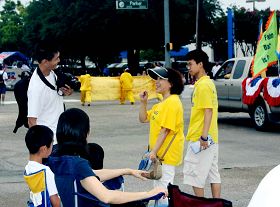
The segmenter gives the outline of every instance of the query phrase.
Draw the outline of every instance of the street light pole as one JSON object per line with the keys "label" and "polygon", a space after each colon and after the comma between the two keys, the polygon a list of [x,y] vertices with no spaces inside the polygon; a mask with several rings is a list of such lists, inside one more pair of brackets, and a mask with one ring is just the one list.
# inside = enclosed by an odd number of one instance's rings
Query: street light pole
{"label": "street light pole", "polygon": [[201,45],[200,32],[200,15],[201,1],[203,0],[197,0],[196,11],[196,49],[201,49]]}
{"label": "street light pole", "polygon": [[255,2],[264,2],[267,0],[246,0],[246,3],[253,3],[253,10],[254,12],[256,8],[255,7]]}
{"label": "street light pole", "polygon": [[170,35],[169,18],[169,0],[164,0],[164,26],[165,42],[165,67],[171,67],[170,56],[169,52],[166,47],[167,43],[170,43]]}

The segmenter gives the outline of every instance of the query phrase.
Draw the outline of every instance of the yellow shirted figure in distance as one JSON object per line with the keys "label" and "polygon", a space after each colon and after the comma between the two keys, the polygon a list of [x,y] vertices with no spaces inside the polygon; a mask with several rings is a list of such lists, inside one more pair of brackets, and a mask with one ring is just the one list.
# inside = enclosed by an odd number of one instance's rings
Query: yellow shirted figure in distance
{"label": "yellow shirted figure in distance", "polygon": [[120,104],[125,104],[126,96],[132,105],[133,105],[135,101],[134,98],[133,91],[132,93],[133,85],[133,78],[131,74],[129,72],[129,68],[126,68],[122,74],[121,73],[120,80],[121,93],[120,96]]}
{"label": "yellow shirted figure in distance", "polygon": [[81,103],[84,107],[85,103],[87,103],[89,107],[90,106],[92,99],[92,91],[91,80],[91,76],[88,74],[84,74],[86,75],[81,75],[79,79],[80,83],[81,81],[80,93],[81,91],[80,101],[81,99]]}

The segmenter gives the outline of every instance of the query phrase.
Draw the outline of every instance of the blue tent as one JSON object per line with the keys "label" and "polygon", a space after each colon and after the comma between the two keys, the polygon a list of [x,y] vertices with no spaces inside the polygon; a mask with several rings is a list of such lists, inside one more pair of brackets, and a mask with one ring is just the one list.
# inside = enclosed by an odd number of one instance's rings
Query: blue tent
{"label": "blue tent", "polygon": [[120,56],[119,57],[123,59],[126,58],[127,58],[127,51],[122,51],[121,53],[120,51]]}
{"label": "blue tent", "polygon": [[170,56],[172,57],[176,57],[185,56],[189,51],[190,50],[186,47],[181,47],[179,51],[170,51]]}
{"label": "blue tent", "polygon": [[23,54],[17,51],[13,51],[15,52],[4,52],[0,53],[0,63],[3,63],[4,59],[5,61],[6,62],[11,64],[15,61],[22,61],[23,63],[27,63],[29,62],[29,58]]}

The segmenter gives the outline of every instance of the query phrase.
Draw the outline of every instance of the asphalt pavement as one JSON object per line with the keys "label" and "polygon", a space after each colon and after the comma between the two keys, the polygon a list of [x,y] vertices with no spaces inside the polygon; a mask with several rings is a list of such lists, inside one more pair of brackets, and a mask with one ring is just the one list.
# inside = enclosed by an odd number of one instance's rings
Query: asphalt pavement
{"label": "asphalt pavement", "polygon": [[[261,133],[257,132],[252,128],[247,114],[241,113],[233,115],[228,113],[219,115],[220,137],[220,155],[219,164],[222,181],[222,197],[232,201],[235,207],[246,207],[253,193],[261,180],[266,173],[280,162],[279,156],[280,134],[279,125],[274,131],[266,133]],[[89,142],[95,142],[103,146],[105,153],[105,157],[104,164],[105,168],[137,168],[140,159],[147,146],[149,126],[148,124],[139,123],[138,118],[139,102],[131,106],[128,101],[125,105],[120,105],[118,101],[101,101],[95,102],[90,106],[81,106],[79,100],[79,93],[77,93],[65,98],[67,108],[80,108],[87,112],[91,120],[91,132],[89,138]],[[16,207],[25,206],[29,193],[22,176],[24,168],[28,160],[28,152],[24,142],[24,137],[27,129],[21,127],[16,134],[12,133],[16,121],[18,110],[12,91],[8,91],[6,97],[6,104],[0,106],[0,185],[0,206],[7,207]],[[152,187],[152,181],[141,181],[126,175],[125,180],[125,191],[134,191],[147,190]],[[187,86],[181,97],[184,105],[185,128],[186,133],[190,114],[190,95],[193,89]],[[192,193],[191,187],[182,184],[183,177],[182,170],[182,166],[177,168],[175,182],[180,187],[182,191]],[[206,185],[206,197],[211,197],[209,185]],[[149,100],[149,106],[157,102],[155,100]],[[268,141],[262,142],[265,138]]]}

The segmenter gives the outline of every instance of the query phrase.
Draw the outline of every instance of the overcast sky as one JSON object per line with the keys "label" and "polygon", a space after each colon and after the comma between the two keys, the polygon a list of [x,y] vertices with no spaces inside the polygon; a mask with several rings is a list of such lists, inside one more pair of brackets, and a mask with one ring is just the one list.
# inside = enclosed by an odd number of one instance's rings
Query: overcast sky
{"label": "overcast sky", "polygon": [[[226,8],[232,6],[230,5],[235,5],[239,7],[243,7],[247,8],[251,10],[253,9],[253,3],[246,3],[246,0],[218,0],[220,1],[223,8],[226,9]],[[271,10],[280,10],[280,1],[278,0],[267,0],[264,2],[255,2],[255,8],[259,10],[262,10],[268,8],[269,6]]]}
{"label": "overcast sky", "polygon": [[[230,5],[235,5],[239,7],[244,7],[251,10],[253,9],[253,3],[246,3],[246,0],[219,0],[221,3],[222,8],[225,9],[228,7],[232,6]],[[271,10],[279,10],[280,12],[280,0],[267,0],[264,2],[256,2],[255,4],[255,8],[259,10],[262,10],[268,8],[269,6]],[[22,4],[25,5],[29,2],[31,1],[29,0],[21,0]],[[1,8],[5,0],[0,0],[0,6]],[[14,0],[15,2],[17,1],[15,0]]]}

